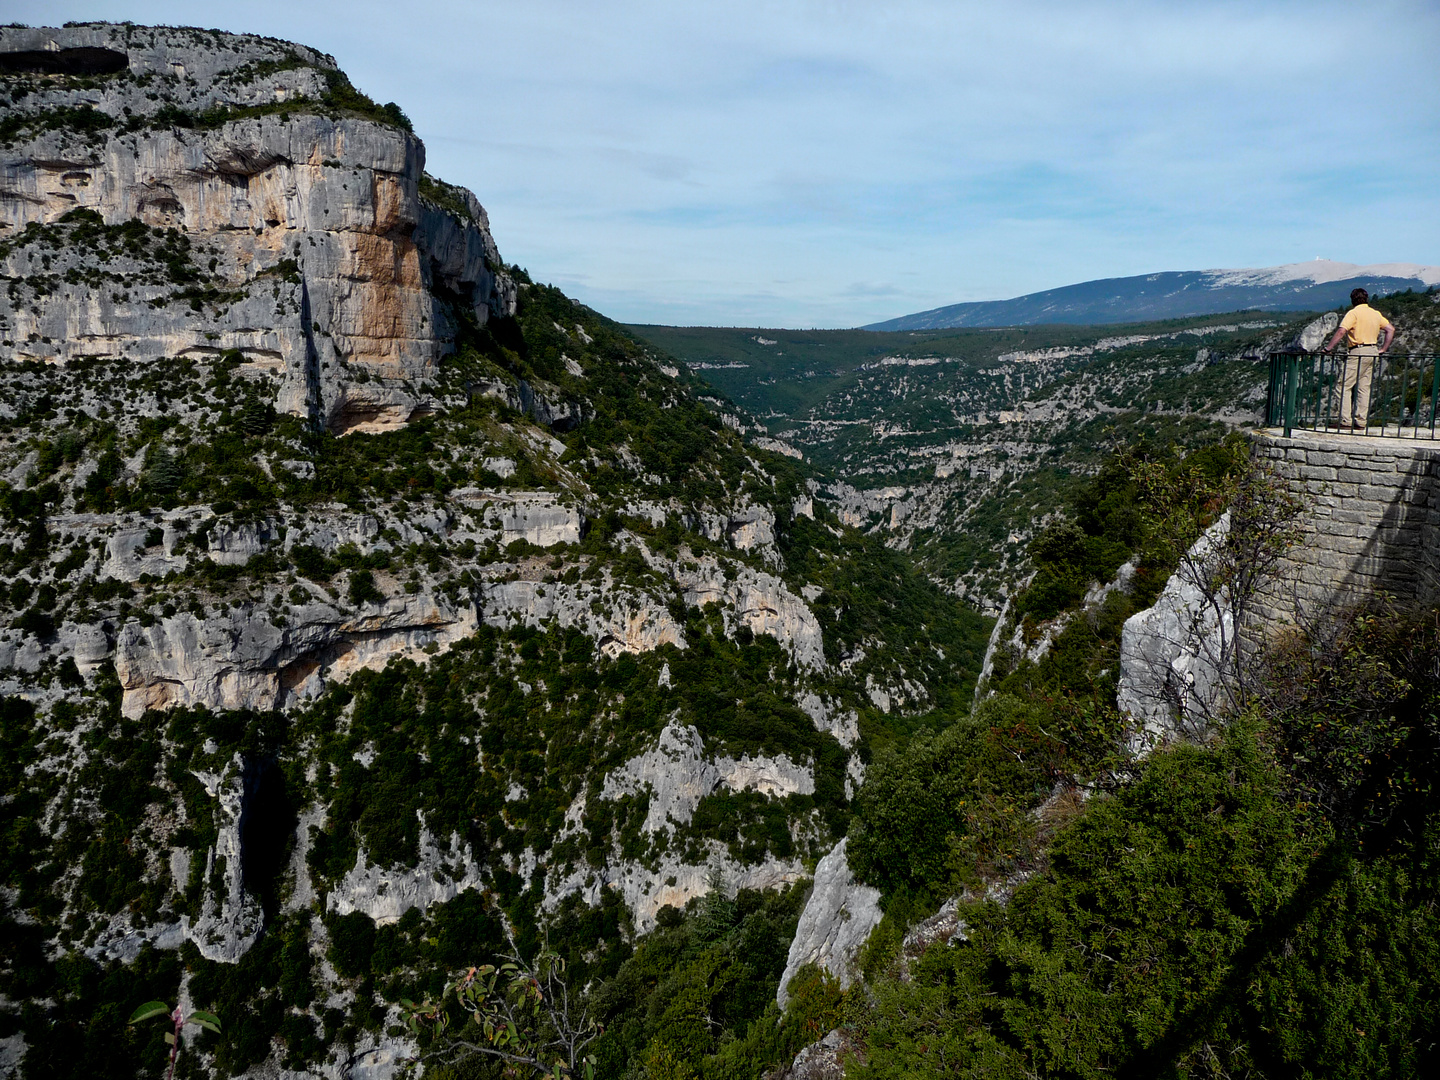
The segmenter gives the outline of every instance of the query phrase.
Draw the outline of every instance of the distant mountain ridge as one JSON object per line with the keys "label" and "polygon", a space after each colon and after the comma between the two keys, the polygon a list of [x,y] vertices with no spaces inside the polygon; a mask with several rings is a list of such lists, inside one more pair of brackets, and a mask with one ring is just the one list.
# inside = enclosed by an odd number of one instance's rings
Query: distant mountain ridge
{"label": "distant mountain ridge", "polygon": [[1045,324],[1104,324],[1187,317],[1241,310],[1290,311],[1323,310],[1347,303],[1350,291],[1359,286],[1378,294],[1415,289],[1420,291],[1440,283],[1440,267],[1406,263],[1388,263],[1363,266],[1323,259],[1268,268],[1167,272],[1085,282],[1005,300],[959,303],[863,326],[863,330],[894,331]]}

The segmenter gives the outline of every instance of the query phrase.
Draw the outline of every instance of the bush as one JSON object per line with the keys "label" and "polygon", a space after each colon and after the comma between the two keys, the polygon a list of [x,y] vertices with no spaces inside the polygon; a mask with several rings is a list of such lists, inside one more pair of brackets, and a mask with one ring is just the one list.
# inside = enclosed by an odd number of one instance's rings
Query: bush
{"label": "bush", "polygon": [[1416,620],[1392,611],[1344,619],[1281,642],[1269,657],[1259,712],[1240,719],[1207,746],[1183,745],[1157,753],[1111,796],[1096,795],[1050,847],[1040,873],[1018,887],[1008,905],[979,902],[962,911],[969,939],[927,951],[903,980],[882,976],[856,1014],[869,1061],[853,1075],[872,1078],[972,1075],[1012,1078],[1040,1075],[1409,1077],[1433,1065],[1433,1033],[1440,1028],[1440,912],[1431,900],[1440,886],[1440,822],[1434,780],[1440,765],[1440,612]]}
{"label": "bush", "polygon": [[369,569],[352,572],[349,583],[348,598],[351,604],[358,607],[370,604],[379,604],[384,602],[385,598],[376,585],[373,573]]}
{"label": "bush", "polygon": [[374,922],[362,912],[353,912],[331,919],[328,928],[331,941],[328,955],[337,972],[345,978],[357,978],[369,973],[371,966],[371,957],[374,951],[376,931]]}
{"label": "bush", "polygon": [[295,544],[288,553],[298,573],[311,580],[319,582],[328,581],[336,566],[316,547],[308,544]]}
{"label": "bush", "polygon": [[903,752],[876,760],[856,797],[847,850],[848,862],[858,878],[890,895],[900,893],[920,898],[943,894],[952,881],[952,848],[980,819],[987,802],[997,802],[1016,830],[1024,830],[1025,811],[1050,791],[1052,763],[1040,747],[1046,710],[1013,697],[998,696],[987,701],[974,719],[961,721],[937,735],[922,731]]}

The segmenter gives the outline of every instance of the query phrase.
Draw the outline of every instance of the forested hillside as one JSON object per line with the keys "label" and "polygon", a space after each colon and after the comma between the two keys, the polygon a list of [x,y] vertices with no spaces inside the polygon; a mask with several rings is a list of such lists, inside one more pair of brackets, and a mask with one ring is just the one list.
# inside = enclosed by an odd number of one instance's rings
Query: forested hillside
{"label": "forested hillside", "polygon": [[[500,262],[479,201],[423,172],[423,149],[398,107],[370,103],[320,53],[268,39],[100,24],[52,32],[4,30],[5,137],[34,196],[6,202],[0,455],[0,692],[4,692],[3,1061],[26,1077],[134,1074],[159,1063],[161,1026],[124,1023],[141,1002],[181,997],[222,1020],[184,1067],[224,1075],[308,1069],[339,1076],[363,1059],[386,1074],[410,1051],[398,1000],[438,990],[447,971],[515,944],[528,959],[548,940],[590,991],[623,973],[643,934],[719,887],[737,906],[697,946],[762,919],[769,944],[747,956],[746,996],[722,1029],[742,1032],[776,987],[808,867],[842,835],[868,759],[929,715],[944,723],[968,709],[989,623],[929,583],[906,556],[844,524],[815,495],[809,468],[744,442],[698,382],[607,319]],[[622,1068],[646,1046],[629,1039],[598,1048]],[[168,171],[137,187],[127,162]],[[287,204],[266,194],[285,184],[302,194]]]}
{"label": "forested hillside", "polygon": [[[1384,600],[1277,637],[1248,672],[1248,705],[1145,757],[1117,706],[1124,622],[1161,596],[1182,555],[1243,491],[1263,490],[1242,432],[1262,395],[1260,352],[1298,328],[1253,315],[1114,330],[1046,329],[908,336],[626,329],[504,261],[476,195],[433,176],[403,108],[370,100],[322,52],[270,38],[97,22],[56,29],[0,27],[0,135],[8,160],[0,221],[0,1072],[28,1079],[157,1076],[171,1052],[163,1016],[180,1010],[180,1076],[785,1078],[859,1076],[1413,1076],[1434,1062],[1437,1011],[1435,776],[1440,644],[1435,615]],[[1385,301],[1413,345],[1435,338],[1435,297],[1414,294]]]}
{"label": "forested hillside", "polygon": [[[934,581],[992,614],[1027,571],[1026,546],[1078,477],[1094,473],[1111,453],[1137,441],[1195,447],[1257,422],[1264,407],[1267,351],[1289,343],[1314,315],[1266,312],[1242,313],[1103,327],[1049,326],[898,332],[636,327],[637,333],[683,360],[690,370],[756,417],[778,449],[798,452],[824,472],[828,496],[844,519],[915,555]],[[1440,339],[1432,293],[1408,293],[1378,302],[1402,331],[1395,348],[1425,352]]]}

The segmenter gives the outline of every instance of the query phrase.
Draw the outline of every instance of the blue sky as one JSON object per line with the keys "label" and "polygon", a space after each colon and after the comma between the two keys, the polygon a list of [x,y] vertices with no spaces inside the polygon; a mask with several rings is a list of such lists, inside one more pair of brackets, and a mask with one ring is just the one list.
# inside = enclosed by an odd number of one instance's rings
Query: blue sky
{"label": "blue sky", "polygon": [[503,257],[621,321],[802,327],[853,326],[958,301],[1004,298],[1095,278],[1159,271],[1277,265],[1323,256],[1349,262],[1440,261],[1440,5],[1431,0],[1277,3],[993,3],[863,0],[667,0],[411,0],[407,2],[6,0],[6,19],[37,24],[96,18],[210,26],[294,39],[332,53],[364,92],[403,105],[427,145],[430,172],[473,189],[486,206]]}

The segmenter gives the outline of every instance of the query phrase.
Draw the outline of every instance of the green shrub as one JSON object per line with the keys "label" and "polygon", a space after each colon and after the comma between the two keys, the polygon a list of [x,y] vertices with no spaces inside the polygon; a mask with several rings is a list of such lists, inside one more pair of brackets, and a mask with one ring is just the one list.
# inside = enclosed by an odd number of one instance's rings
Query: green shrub
{"label": "green shrub", "polygon": [[331,919],[328,925],[330,944],[328,955],[337,972],[345,978],[357,978],[371,971],[371,960],[375,944],[376,928],[369,916],[361,912],[352,912]]}
{"label": "green shrub", "polygon": [[336,567],[317,547],[307,544],[296,544],[290,550],[288,554],[298,573],[314,581],[320,582],[328,581]]}
{"label": "green shrub", "polygon": [[1182,745],[1156,753],[1110,795],[1097,794],[1049,847],[1040,873],[1017,887],[1009,904],[976,903],[963,910],[968,939],[926,951],[905,980],[881,975],[855,1014],[869,1058],[855,1076],[1204,1076],[1232,1074],[1407,1078],[1428,1069],[1440,1014],[1440,916],[1430,898],[1440,886],[1440,823],[1433,792],[1440,759],[1440,683],[1432,676],[1440,649],[1440,614],[1418,619],[1393,611],[1346,620],[1279,642],[1270,655],[1260,714],[1242,718],[1208,746]]}
{"label": "green shrub", "polygon": [[351,572],[348,591],[348,598],[351,604],[356,607],[383,603],[385,599],[384,595],[376,585],[373,573],[369,569]]}
{"label": "green shrub", "polygon": [[1042,730],[1049,718],[1045,709],[1012,697],[999,696],[988,700],[973,719],[960,721],[938,734],[922,731],[903,751],[880,758],[871,766],[865,784],[856,795],[847,851],[849,863],[859,879],[881,888],[887,896],[899,893],[920,897],[944,894],[952,879],[952,849],[971,827],[988,800],[998,803],[1002,817],[1009,817],[1011,830],[1025,830],[1025,812],[1047,794],[1054,779],[1054,763]]}

